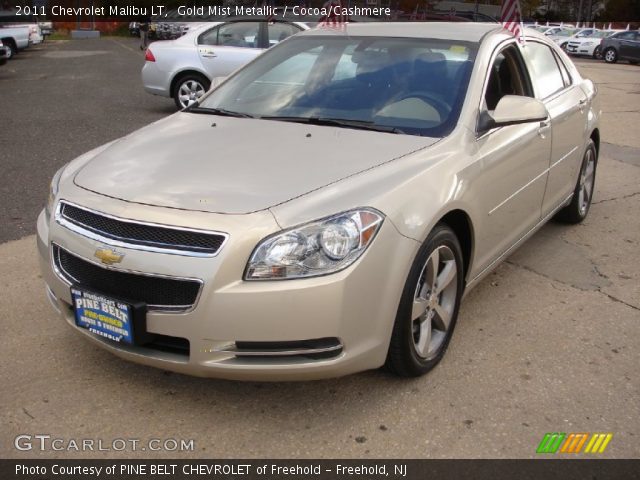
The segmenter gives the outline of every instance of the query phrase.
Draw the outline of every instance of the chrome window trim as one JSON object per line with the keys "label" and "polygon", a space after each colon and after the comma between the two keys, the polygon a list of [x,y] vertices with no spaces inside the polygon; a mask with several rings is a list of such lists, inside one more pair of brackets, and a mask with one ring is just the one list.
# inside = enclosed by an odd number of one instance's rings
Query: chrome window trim
{"label": "chrome window trim", "polygon": [[[229,238],[229,234],[223,232],[155,223],[123,218],[112,215],[86,207],[78,205],[62,198],[56,205],[54,216],[56,223],[84,237],[104,243],[111,246],[143,251],[193,257],[208,258],[217,256],[226,244]],[[63,203],[65,204],[85,211],[121,222],[171,230],[217,235],[224,237],[223,241],[215,253],[210,253],[151,246],[134,243],[130,243],[127,239],[117,240],[103,236],[68,220],[63,216],[61,211]]]}
{"label": "chrome window trim", "polygon": [[314,348],[289,349],[285,350],[260,350],[238,349],[235,347],[224,347],[220,349],[214,350],[217,353],[223,353],[232,354],[238,357],[263,356],[279,357],[294,356],[307,355],[323,353],[327,353],[340,350],[344,348],[342,342],[328,347]]}
{"label": "chrome window trim", "polygon": [[184,277],[153,273],[143,272],[128,269],[116,268],[102,264],[86,258],[70,251],[55,242],[51,242],[50,249],[51,266],[57,277],[69,287],[76,283],[80,283],[69,273],[58,268],[59,258],[57,263],[54,246],[67,253],[100,268],[122,273],[127,273],[142,276],[167,279],[181,281],[190,281],[199,283],[199,289],[193,304],[187,305],[155,305],[147,304],[148,311],[156,313],[190,313],[195,309],[200,299],[202,292],[204,283],[202,279],[190,277]]}

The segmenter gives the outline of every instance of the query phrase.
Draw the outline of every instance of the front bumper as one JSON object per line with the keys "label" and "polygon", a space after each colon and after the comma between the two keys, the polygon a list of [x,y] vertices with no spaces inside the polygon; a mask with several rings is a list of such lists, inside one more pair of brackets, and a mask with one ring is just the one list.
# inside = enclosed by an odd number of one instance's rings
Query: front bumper
{"label": "front bumper", "polygon": [[[268,212],[245,215],[248,228],[242,229],[225,226],[230,238],[218,256],[210,258],[196,258],[118,248],[126,254],[120,268],[132,271],[201,278],[204,284],[196,307],[185,313],[147,312],[147,331],[165,337],[184,339],[189,342],[186,352],[167,351],[153,346],[130,346],[109,341],[76,326],[72,310],[69,285],[56,273],[52,263],[52,242],[89,261],[102,243],[82,236],[48,219],[43,211],[38,219],[38,252],[49,299],[57,312],[72,328],[98,345],[127,360],[189,375],[246,380],[304,380],[340,376],[381,366],[384,362],[400,296],[410,265],[419,246],[417,242],[400,235],[390,221],[385,221],[372,245],[356,263],[344,271],[322,277],[298,280],[246,282],[241,279],[245,264],[258,240],[279,229]],[[333,348],[321,355],[296,354],[295,348],[289,348],[291,354],[269,355],[245,355],[240,347],[246,342],[267,342],[294,345],[316,339],[338,339],[340,348]],[[126,202],[108,200],[116,210],[127,209]],[[213,221],[228,222],[224,215],[204,214]],[[163,209],[148,207],[154,215]]]}

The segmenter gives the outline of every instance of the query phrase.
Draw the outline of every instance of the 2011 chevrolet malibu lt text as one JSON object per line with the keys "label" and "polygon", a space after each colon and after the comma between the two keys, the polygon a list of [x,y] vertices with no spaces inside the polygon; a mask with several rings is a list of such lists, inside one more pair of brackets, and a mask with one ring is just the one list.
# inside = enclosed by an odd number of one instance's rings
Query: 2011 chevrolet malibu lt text
{"label": "2011 chevrolet malibu lt text", "polygon": [[552,216],[574,224],[587,217],[593,192],[599,145],[599,104],[593,82],[582,77],[560,48],[531,30],[522,44],[497,24],[360,23],[337,29],[312,29],[286,39],[226,79],[186,109],[85,154],[60,169],[52,180],[48,204],[38,218],[38,248],[48,296],[55,310],[73,329],[102,347],[127,360],[187,374],[235,379],[298,380],[338,376],[383,366],[402,376],[417,376],[431,370],[442,358],[452,336],[462,296]]}

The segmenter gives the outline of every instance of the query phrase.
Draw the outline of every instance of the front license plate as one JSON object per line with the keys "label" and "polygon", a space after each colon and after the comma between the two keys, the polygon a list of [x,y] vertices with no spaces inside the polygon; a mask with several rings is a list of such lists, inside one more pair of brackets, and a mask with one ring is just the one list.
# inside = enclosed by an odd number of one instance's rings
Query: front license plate
{"label": "front license plate", "polygon": [[76,324],[80,327],[85,328],[93,333],[117,342],[134,344],[134,331],[133,327],[134,309],[132,305],[116,300],[104,295],[86,291],[80,288],[72,287],[71,291]]}

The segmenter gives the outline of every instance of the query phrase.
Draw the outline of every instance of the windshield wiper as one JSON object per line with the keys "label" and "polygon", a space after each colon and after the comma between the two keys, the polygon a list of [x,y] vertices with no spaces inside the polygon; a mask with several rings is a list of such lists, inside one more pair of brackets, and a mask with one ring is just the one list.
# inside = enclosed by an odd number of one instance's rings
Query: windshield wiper
{"label": "windshield wiper", "polygon": [[255,118],[254,116],[249,114],[238,112],[228,110],[219,108],[209,108],[201,107],[196,103],[184,109],[184,111],[192,113],[210,114],[211,115],[225,116],[241,118]]}
{"label": "windshield wiper", "polygon": [[379,125],[371,121],[346,119],[325,118],[317,117],[305,117],[283,116],[263,116],[259,119],[272,120],[318,125],[333,126],[356,129],[383,132],[387,133],[404,134],[405,132],[395,127]]}

